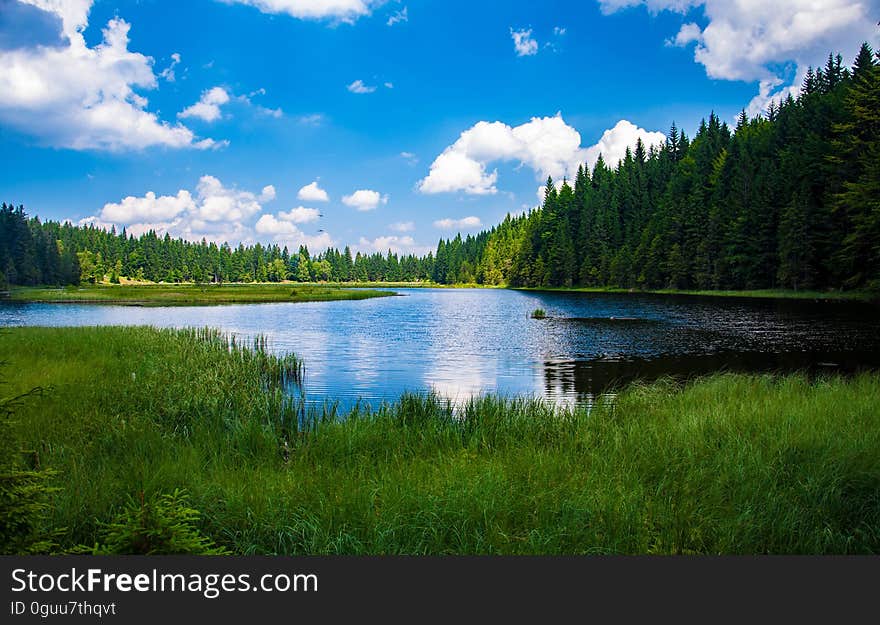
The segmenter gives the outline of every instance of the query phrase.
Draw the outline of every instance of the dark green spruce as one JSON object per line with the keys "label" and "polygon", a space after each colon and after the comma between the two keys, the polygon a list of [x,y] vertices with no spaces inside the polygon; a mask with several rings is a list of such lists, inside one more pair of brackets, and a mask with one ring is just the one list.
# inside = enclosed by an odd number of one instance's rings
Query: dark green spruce
{"label": "dark green spruce", "polygon": [[517,286],[657,288],[712,290],[791,289],[795,290],[880,289],[880,56],[864,43],[851,70],[843,67],[841,57],[830,55],[824,68],[809,70],[799,95],[771,105],[766,115],[751,118],[742,112],[733,130],[713,112],[691,140],[673,124],[664,145],[647,147],[640,142],[617,164],[599,160],[590,171],[582,166],[575,179],[558,186],[548,179],[544,205],[522,216],[508,216],[500,225],[477,235],[439,241],[436,253],[422,258],[394,253],[365,255],[331,249],[312,257],[305,247],[293,252],[274,246],[237,246],[187,242],[149,232],[137,238],[120,232],[28,219],[23,208],[4,205],[0,211],[0,284],[59,284],[135,278],[165,282],[340,281],[401,281],[430,280],[442,284],[470,283]]}

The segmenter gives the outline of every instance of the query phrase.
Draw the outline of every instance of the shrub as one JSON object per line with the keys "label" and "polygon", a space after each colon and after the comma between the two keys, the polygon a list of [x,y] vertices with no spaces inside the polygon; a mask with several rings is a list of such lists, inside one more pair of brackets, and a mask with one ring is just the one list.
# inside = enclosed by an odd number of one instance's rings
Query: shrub
{"label": "shrub", "polygon": [[147,499],[142,492],[137,499],[131,499],[116,516],[114,520],[103,527],[102,542],[93,549],[94,554],[155,555],[225,555],[229,552],[224,548],[216,546],[209,538],[201,534],[196,526],[201,514],[189,505],[189,498],[185,491],[176,489],[171,493],[158,493]]}

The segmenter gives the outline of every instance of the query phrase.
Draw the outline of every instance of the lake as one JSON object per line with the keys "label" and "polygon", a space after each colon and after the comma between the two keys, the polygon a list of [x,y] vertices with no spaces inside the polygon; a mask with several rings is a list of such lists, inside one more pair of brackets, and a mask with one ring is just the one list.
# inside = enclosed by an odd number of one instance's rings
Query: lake
{"label": "lake", "polygon": [[[0,326],[152,325],[162,327],[211,326],[244,337],[264,334],[275,352],[295,352],[306,363],[304,389],[309,402],[338,401],[343,409],[360,400],[373,406],[396,399],[402,392],[434,390],[457,401],[485,393],[539,396],[558,403],[588,403],[634,379],[650,380],[669,375],[688,377],[719,371],[767,371],[850,372],[880,366],[880,308],[864,303],[629,294],[561,293],[471,289],[393,289],[401,296],[360,301],[196,307],[146,307],[58,304],[0,304]],[[529,318],[535,308],[544,308],[550,318],[539,320]]]}

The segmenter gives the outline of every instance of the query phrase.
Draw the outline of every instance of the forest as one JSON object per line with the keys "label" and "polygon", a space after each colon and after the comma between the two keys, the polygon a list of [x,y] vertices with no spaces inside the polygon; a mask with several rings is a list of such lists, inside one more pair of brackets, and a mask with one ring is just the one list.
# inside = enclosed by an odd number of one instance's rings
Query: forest
{"label": "forest", "polygon": [[471,283],[520,287],[596,287],[702,289],[880,290],[880,56],[867,43],[862,45],[852,68],[844,67],[841,55],[829,55],[826,66],[808,72],[799,94],[770,105],[766,114],[750,117],[743,111],[732,129],[713,112],[691,139],[673,124],[664,145],[647,147],[640,142],[616,165],[599,158],[592,170],[582,165],[574,181],[547,182],[544,204],[526,214],[507,217],[500,225],[474,236],[441,239],[435,253],[422,257],[330,249],[312,256],[304,246],[293,252],[286,248],[190,242],[149,232],[137,237],[121,232],[29,218],[22,207],[4,203],[0,212],[0,283],[23,285],[118,281],[120,277],[157,282],[390,281],[433,281],[440,284]]}

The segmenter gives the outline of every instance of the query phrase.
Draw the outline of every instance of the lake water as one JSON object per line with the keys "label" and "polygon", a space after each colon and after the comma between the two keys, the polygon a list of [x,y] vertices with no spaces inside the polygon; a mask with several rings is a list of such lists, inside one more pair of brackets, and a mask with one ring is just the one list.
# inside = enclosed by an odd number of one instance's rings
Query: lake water
{"label": "lake water", "polygon": [[[692,376],[721,370],[843,372],[880,367],[880,308],[856,303],[622,294],[566,294],[496,290],[394,289],[402,296],[358,301],[194,307],[137,307],[102,305],[0,304],[0,326],[153,325],[163,327],[210,326],[241,336],[266,335],[273,351],[298,353],[306,365],[304,389],[309,402],[338,401],[343,409],[360,400],[374,406],[408,391],[433,390],[458,401],[484,393],[539,396],[559,403],[588,402],[636,378],[650,380],[664,375]],[[551,318],[537,321],[529,317],[535,308],[543,308]]]}

